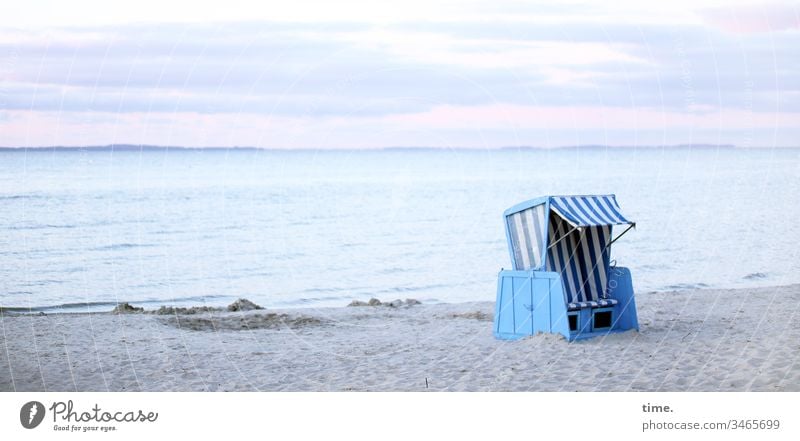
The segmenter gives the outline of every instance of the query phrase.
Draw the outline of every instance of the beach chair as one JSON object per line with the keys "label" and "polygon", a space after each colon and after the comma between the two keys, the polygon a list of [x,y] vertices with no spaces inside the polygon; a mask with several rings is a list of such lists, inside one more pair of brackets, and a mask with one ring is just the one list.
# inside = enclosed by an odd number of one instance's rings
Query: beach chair
{"label": "beach chair", "polygon": [[[497,294],[494,321],[494,335],[499,339],[513,340],[538,333],[559,333],[569,341],[633,329],[638,330],[638,321],[630,271],[610,261],[610,245],[636,225],[621,213],[614,194],[591,196],[547,196],[520,203],[504,212],[505,228],[513,270],[501,270],[498,276]],[[612,239],[612,228],[617,225],[628,226],[618,237]]]}

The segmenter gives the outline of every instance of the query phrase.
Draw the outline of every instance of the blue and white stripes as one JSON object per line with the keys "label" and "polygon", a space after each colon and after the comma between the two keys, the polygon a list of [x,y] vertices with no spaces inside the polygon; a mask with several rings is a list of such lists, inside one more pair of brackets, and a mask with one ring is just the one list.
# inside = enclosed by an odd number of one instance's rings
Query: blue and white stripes
{"label": "blue and white stripes", "polygon": [[605,225],[575,229],[565,220],[558,215],[550,215],[549,244],[556,244],[547,251],[546,270],[560,273],[567,302],[572,303],[596,301],[605,297],[605,290],[607,286],[609,255],[608,243],[611,237],[611,226]]}
{"label": "blue and white stripes", "polygon": [[550,205],[552,210],[572,225],[577,227],[609,225],[634,224],[623,216],[614,195],[599,195],[597,196],[554,196],[550,198]]}
{"label": "blue and white stripes", "polygon": [[[535,200],[536,205],[520,204],[518,211],[506,211],[506,221],[513,262],[516,270],[544,270],[560,273],[567,303],[578,305],[593,304],[604,300],[606,296],[612,225],[633,224],[622,213],[614,195],[593,195],[589,196],[552,196]],[[544,211],[549,200],[550,213]]]}
{"label": "blue and white stripes", "polygon": [[520,270],[526,270],[538,268],[542,265],[542,247],[544,243],[546,229],[544,204],[541,204],[507,216],[506,220],[511,242],[512,251],[514,255],[515,269]]}

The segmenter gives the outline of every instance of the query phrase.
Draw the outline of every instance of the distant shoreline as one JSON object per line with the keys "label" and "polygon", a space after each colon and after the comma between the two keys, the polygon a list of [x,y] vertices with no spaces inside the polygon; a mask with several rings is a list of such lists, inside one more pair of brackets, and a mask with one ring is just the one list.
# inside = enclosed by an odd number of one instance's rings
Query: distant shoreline
{"label": "distant shoreline", "polygon": [[101,152],[192,151],[238,151],[249,152],[253,151],[286,152],[330,152],[343,151],[347,152],[358,151],[368,152],[375,151],[505,151],[513,150],[528,151],[581,150],[604,150],[609,149],[632,150],[684,149],[707,150],[788,150],[800,149],[800,146],[774,147],[746,147],[729,144],[714,145],[710,144],[641,145],[637,146],[591,145],[557,146],[553,147],[531,146],[472,147],[467,146],[453,147],[402,147],[348,148],[276,148],[245,146],[212,146],[204,147],[119,144],[94,146],[66,146],[0,147],[0,152]]}

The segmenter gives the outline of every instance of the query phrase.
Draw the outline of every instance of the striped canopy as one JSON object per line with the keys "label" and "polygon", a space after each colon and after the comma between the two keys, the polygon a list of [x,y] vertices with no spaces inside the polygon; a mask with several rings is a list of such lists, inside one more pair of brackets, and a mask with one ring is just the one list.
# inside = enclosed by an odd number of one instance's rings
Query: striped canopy
{"label": "striped canopy", "polygon": [[[506,211],[506,224],[512,260],[516,270],[542,269],[561,273],[566,299],[569,303],[598,301],[604,299],[608,276],[612,225],[633,224],[621,212],[614,195],[593,196],[552,196],[537,199],[520,204]],[[551,213],[544,212],[548,201]]]}
{"label": "striped canopy", "polygon": [[550,204],[551,210],[555,212],[570,224],[577,227],[634,224],[623,216],[614,195],[600,195],[598,196],[556,196],[550,197]]}

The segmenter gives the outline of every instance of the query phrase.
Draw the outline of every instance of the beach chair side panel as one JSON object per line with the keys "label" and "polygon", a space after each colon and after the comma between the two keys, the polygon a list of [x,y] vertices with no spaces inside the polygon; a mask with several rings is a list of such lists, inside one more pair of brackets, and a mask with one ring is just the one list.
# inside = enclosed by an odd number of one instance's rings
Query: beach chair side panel
{"label": "beach chair side panel", "polygon": [[554,272],[546,272],[549,282],[549,288],[548,293],[550,305],[550,316],[549,320],[550,330],[546,332],[559,333],[569,340],[571,338],[570,335],[564,289],[560,275]]}
{"label": "beach chair side panel", "polygon": [[620,331],[634,329],[639,331],[637,312],[630,269],[623,267],[614,267],[609,270],[608,290],[610,298],[616,299],[619,303],[616,307],[618,312],[614,329]]}

